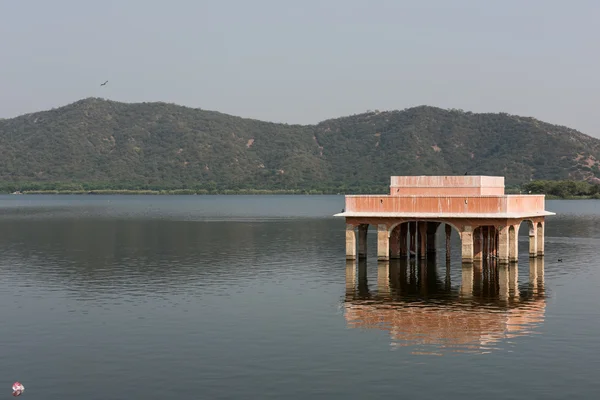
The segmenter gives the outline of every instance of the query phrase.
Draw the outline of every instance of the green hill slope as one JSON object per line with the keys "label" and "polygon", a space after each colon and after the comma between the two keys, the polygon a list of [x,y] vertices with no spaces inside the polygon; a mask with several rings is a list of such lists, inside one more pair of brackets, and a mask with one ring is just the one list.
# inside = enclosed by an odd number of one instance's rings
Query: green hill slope
{"label": "green hill slope", "polygon": [[423,106],[400,111],[374,112],[323,121],[316,125],[286,125],[241,118],[220,113],[163,103],[145,103],[129,104],[94,98],[89,98],[56,109],[0,120],[0,182],[33,182],[39,187],[50,187],[57,182],[83,183],[90,188],[216,188],[297,189],[324,188],[343,190],[360,188],[365,191],[387,186],[390,175],[415,174],[484,174],[505,176],[507,184],[517,184],[534,179],[559,179],[594,180],[599,176],[600,140],[565,127],[548,124],[534,119],[502,114],[478,114]]}

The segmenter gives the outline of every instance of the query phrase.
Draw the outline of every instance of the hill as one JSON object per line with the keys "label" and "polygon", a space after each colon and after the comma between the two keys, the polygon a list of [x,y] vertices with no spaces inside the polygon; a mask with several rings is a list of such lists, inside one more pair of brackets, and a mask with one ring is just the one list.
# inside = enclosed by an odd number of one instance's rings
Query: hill
{"label": "hill", "polygon": [[340,191],[382,191],[387,187],[390,175],[413,174],[484,174],[505,176],[507,185],[516,185],[532,180],[569,179],[595,181],[600,177],[600,141],[567,127],[552,125],[532,118],[490,113],[482,114],[423,106],[399,111],[371,112],[324,121],[316,125],[292,125],[266,122],[165,103],[143,103],[129,104],[94,98],[88,98],[56,109],[0,120],[0,181],[15,188],[51,188],[62,182],[86,188],[141,189],[198,188],[209,189],[314,189]]}

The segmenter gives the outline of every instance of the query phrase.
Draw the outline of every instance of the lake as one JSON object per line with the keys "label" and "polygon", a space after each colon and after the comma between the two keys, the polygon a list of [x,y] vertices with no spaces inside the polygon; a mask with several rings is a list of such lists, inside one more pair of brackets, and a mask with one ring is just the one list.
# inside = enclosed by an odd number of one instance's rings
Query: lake
{"label": "lake", "polygon": [[460,399],[480,397],[503,399],[591,399],[600,394],[600,268],[600,201],[546,201],[546,208],[558,214],[546,219],[545,259],[529,265],[526,223],[521,228],[518,268],[462,268],[457,236],[453,233],[452,261],[446,265],[444,240],[438,240],[437,260],[426,263],[410,261],[376,262],[376,232],[369,232],[367,262],[345,262],[345,223],[331,216],[344,208],[344,196],[0,196],[0,277],[1,281],[0,382],[9,397],[11,384],[17,379],[25,385],[24,398],[51,399],[358,399],[375,398]]}

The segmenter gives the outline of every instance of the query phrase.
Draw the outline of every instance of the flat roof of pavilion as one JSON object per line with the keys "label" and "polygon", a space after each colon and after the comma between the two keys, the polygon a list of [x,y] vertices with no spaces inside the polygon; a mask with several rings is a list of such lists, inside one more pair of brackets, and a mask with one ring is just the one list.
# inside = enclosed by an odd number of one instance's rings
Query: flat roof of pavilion
{"label": "flat roof of pavilion", "polygon": [[441,218],[484,219],[520,219],[549,216],[557,214],[545,210],[545,196],[522,194],[508,195],[504,193],[504,177],[492,176],[466,175],[462,176],[392,176],[390,180],[390,193],[385,195],[345,195],[346,206],[343,212],[334,214],[335,217],[396,218],[436,219]]}
{"label": "flat roof of pavilion", "polygon": [[334,214],[333,217],[345,217],[386,218],[414,218],[425,219],[448,218],[467,218],[469,219],[482,218],[486,219],[491,218],[497,218],[504,219],[549,216],[556,215],[556,213],[545,211],[540,212],[513,212],[485,213],[431,213],[421,212],[417,213],[403,212],[345,212]]}

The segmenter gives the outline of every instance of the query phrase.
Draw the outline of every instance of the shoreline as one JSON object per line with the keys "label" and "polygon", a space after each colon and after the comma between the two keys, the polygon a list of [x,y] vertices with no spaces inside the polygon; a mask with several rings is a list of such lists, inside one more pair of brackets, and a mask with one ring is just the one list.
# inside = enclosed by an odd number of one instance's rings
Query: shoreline
{"label": "shoreline", "polygon": [[219,191],[197,190],[187,190],[183,189],[181,190],[92,190],[88,191],[72,190],[36,190],[8,193],[10,192],[1,192],[2,195],[78,195],[82,196],[105,195],[144,195],[157,196],[180,195],[343,195],[347,193],[320,191],[292,190],[227,190]]}
{"label": "shoreline", "polygon": [[[181,195],[336,195],[341,196],[345,195],[364,194],[359,192],[343,192],[320,190],[263,190],[259,189],[225,190],[218,191],[185,189],[165,190],[132,190],[109,189],[105,190],[31,190],[11,193],[7,192],[0,192],[0,195],[77,195],[82,196],[105,195],[143,195],[158,196]],[[593,196],[573,196],[561,197],[553,195],[545,194],[547,200],[598,200],[598,198]],[[387,195],[387,193],[378,193],[381,195]],[[509,195],[515,193],[506,193]]]}

